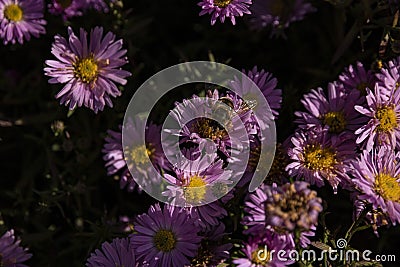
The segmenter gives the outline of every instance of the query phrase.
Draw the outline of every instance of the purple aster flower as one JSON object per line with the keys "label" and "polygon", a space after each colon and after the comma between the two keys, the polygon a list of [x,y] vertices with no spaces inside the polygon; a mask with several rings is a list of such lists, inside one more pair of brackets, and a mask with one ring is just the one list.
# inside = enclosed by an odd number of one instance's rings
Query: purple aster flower
{"label": "purple aster flower", "polygon": [[355,106],[355,109],[362,114],[370,118],[369,119],[368,123],[356,130],[355,133],[358,137],[356,141],[357,144],[363,143],[363,147],[365,147],[367,151],[371,151],[374,145],[377,146],[385,145],[394,148],[399,144],[397,140],[400,140],[400,90],[385,89],[376,84],[374,92],[367,89],[368,93],[366,97],[368,107],[359,106]]}
{"label": "purple aster flower", "polygon": [[[125,159],[122,144],[122,140],[121,125],[119,131],[108,130],[109,136],[105,138],[106,143],[105,143],[102,151],[104,154],[103,158],[106,162],[105,166],[107,167],[107,175],[114,175],[118,173],[120,174],[120,185],[121,189],[126,187],[129,192],[133,191],[136,185],[134,178],[139,179],[149,176],[151,166],[146,165],[146,158],[148,157],[153,164],[158,165],[160,169],[164,164],[164,157],[158,135],[161,131],[161,127],[151,123],[146,128],[146,147],[140,143],[142,133],[139,129],[143,129],[146,121],[138,117],[136,117],[134,121],[129,121],[124,125],[128,128],[126,137],[131,146],[125,149],[130,151],[129,158]],[[130,163],[130,171],[128,170],[126,162]],[[132,173],[136,177],[132,178]]]}
{"label": "purple aster flower", "polygon": [[138,266],[135,259],[135,254],[129,238],[117,238],[112,241],[112,243],[106,242],[102,243],[102,250],[96,249],[87,260],[86,267],[110,267],[129,266],[133,267]]}
{"label": "purple aster flower", "polygon": [[147,214],[139,215],[136,220],[135,227],[136,232],[131,237],[131,243],[134,249],[139,262],[144,266],[148,265],[156,267],[161,267],[184,266],[190,264],[190,259],[196,256],[202,238],[198,235],[199,229],[190,217],[185,209],[167,205],[166,204],[162,210],[158,204],[150,207]]}
{"label": "purple aster flower", "polygon": [[[253,69],[247,72],[243,71],[243,75],[241,78],[235,77],[231,84],[233,90],[241,94],[246,101],[241,100],[249,110],[251,109],[250,117],[247,121],[247,126],[249,134],[258,134],[260,137],[260,132],[269,127],[268,123],[276,119],[279,113],[278,110],[280,109],[282,100],[282,90],[276,88],[277,84],[277,79],[275,78],[269,73],[262,69],[259,72],[256,65]],[[264,99],[257,99],[261,96],[254,94],[254,90],[260,90],[265,98],[269,107],[262,105]],[[249,79],[258,87],[256,89]],[[261,117],[256,117],[255,113],[256,113]]]}
{"label": "purple aster flower", "polygon": [[169,129],[169,132],[175,135],[178,135],[180,139],[180,144],[189,143],[199,144],[204,139],[210,139],[217,145],[217,149],[227,156],[229,155],[230,140],[228,133],[224,127],[214,120],[208,115],[212,113],[212,109],[211,105],[206,104],[204,100],[197,96],[193,96],[190,100],[184,99],[182,103],[177,103],[176,107],[173,111],[172,115],[179,124],[179,129]]}
{"label": "purple aster flower", "polygon": [[21,241],[14,236],[14,230],[8,230],[4,235],[0,237],[0,266],[9,267],[26,267],[28,266],[22,263],[26,261],[32,257],[32,254],[28,253],[28,249],[20,247],[20,243]]}
{"label": "purple aster flower", "polygon": [[0,0],[0,36],[3,40],[4,44],[10,43],[15,44],[17,40],[19,44],[23,44],[23,40],[29,41],[31,36],[37,37],[41,34],[45,34],[46,32],[44,26],[47,22],[43,19],[44,1],[42,0]]}
{"label": "purple aster flower", "polygon": [[[289,258],[289,252],[294,248],[291,243],[286,242],[282,237],[270,231],[266,231],[262,236],[250,237],[242,250],[244,257],[233,260],[234,264],[239,267],[265,267],[263,266],[274,267],[285,266],[290,265],[295,262]],[[280,257],[278,258],[276,253],[271,253],[272,250],[276,251],[282,251]]]}
{"label": "purple aster flower", "polygon": [[173,168],[173,175],[165,174],[164,178],[172,185],[167,187],[171,191],[165,194],[174,197],[176,202],[180,201],[180,199],[190,206],[193,205],[195,206],[199,203],[206,204],[209,199],[213,198],[214,193],[218,193],[211,189],[217,182],[228,185],[233,183],[229,180],[230,172],[224,173],[222,159],[214,162],[215,156],[201,155],[201,159],[197,160],[196,152],[200,154],[200,151],[192,152],[195,149],[185,150],[192,156],[191,160],[186,160],[178,155],[177,164]]}
{"label": "purple aster flower", "polygon": [[[244,211],[245,215],[242,220],[243,225],[247,226],[243,233],[255,236],[259,236],[266,231],[272,231],[279,235],[286,243],[291,243],[293,247],[297,244],[301,247],[307,247],[310,242],[309,237],[315,235],[315,230],[316,228],[314,224],[310,225],[309,229],[298,227],[295,230],[300,233],[300,239],[295,241],[295,235],[293,231],[279,227],[274,227],[270,221],[277,221],[269,211],[267,214],[267,207],[273,207],[270,203],[274,199],[268,200],[271,196],[271,190],[276,190],[277,186],[276,185],[270,186],[264,184],[253,192],[248,194],[245,203]],[[307,214],[305,213],[302,215],[296,214],[297,218],[303,216],[303,218],[307,218]],[[277,209],[282,208],[277,205]],[[294,201],[290,202],[287,203],[294,203]],[[282,212],[281,215],[285,216]],[[313,214],[311,214],[310,219]],[[280,203],[276,205],[282,204]]]}
{"label": "purple aster flower", "polygon": [[207,14],[212,14],[211,21],[211,25],[214,25],[219,17],[221,23],[225,23],[224,22],[226,18],[230,18],[233,25],[236,25],[236,21],[235,17],[239,16],[243,16],[245,14],[250,14],[249,7],[252,3],[252,0],[203,0],[198,4],[203,10],[198,14],[201,16]]}
{"label": "purple aster flower", "polygon": [[[198,145],[206,139],[213,141],[219,153],[224,159],[233,157],[236,152],[232,147],[232,144],[243,144],[242,140],[248,140],[248,132],[251,125],[250,119],[251,113],[251,109],[242,109],[241,100],[236,98],[224,97],[215,89],[213,92],[209,91],[207,96],[203,98],[195,95],[190,99],[185,99],[180,103],[176,103],[176,107],[172,111],[172,116],[180,126],[176,129],[167,129],[171,136],[179,136],[180,145],[186,144],[189,145]],[[244,130],[238,129],[244,125]],[[232,109],[235,113],[231,114]],[[168,141],[163,142],[168,144]],[[176,144],[172,143],[173,147]]]}
{"label": "purple aster flower", "polygon": [[299,118],[295,120],[301,129],[312,129],[316,127],[325,127],[329,134],[336,135],[344,133],[351,139],[355,139],[354,132],[357,129],[365,123],[366,119],[359,114],[354,108],[355,103],[358,98],[354,98],[349,95],[346,96],[335,84],[329,82],[328,89],[328,98],[324,93],[322,88],[314,89],[309,93],[305,95],[301,102],[308,112],[295,112],[295,115]]}
{"label": "purple aster flower", "polygon": [[58,15],[62,15],[63,20],[65,21],[72,17],[78,16],[82,16],[83,15],[83,11],[86,9],[87,5],[87,0],[52,0],[48,5],[48,9],[51,14]]}
{"label": "purple aster flower", "polygon": [[339,81],[343,88],[345,93],[350,95],[351,99],[359,99],[357,102],[361,104],[365,102],[365,96],[367,93],[366,88],[373,89],[377,80],[374,74],[371,70],[366,70],[361,62],[356,62],[355,66],[351,65],[346,68],[339,76]]}
{"label": "purple aster flower", "polygon": [[[195,220],[195,224],[203,229],[207,229],[211,226],[219,224],[219,219],[227,215],[226,211],[218,200],[214,201],[227,193],[232,182],[230,179],[230,172],[224,172],[222,167],[223,163],[221,160],[213,162],[213,157],[206,156],[199,161],[191,161],[198,158],[199,150],[188,149],[184,149],[183,153],[187,155],[192,160],[186,161],[182,159],[178,159],[178,164],[172,168],[172,175],[166,173],[164,177],[171,185],[167,186],[167,191],[163,194],[168,196],[171,201],[176,204],[187,207],[190,217]],[[198,205],[203,202],[206,205]]]}
{"label": "purple aster flower", "polygon": [[120,177],[120,181],[121,189],[127,186],[128,191],[132,192],[136,186],[136,184],[127,168],[123,153],[122,143],[122,139],[121,126],[120,127],[120,131],[107,130],[109,136],[105,138],[106,143],[105,143],[102,151],[105,155],[104,154],[103,158],[106,162],[107,171],[107,175],[111,176],[115,174],[120,171],[121,171]]}
{"label": "purple aster flower", "polygon": [[298,179],[303,179],[313,185],[314,184],[320,187],[324,185],[324,179],[331,185],[335,194],[339,184],[346,186],[348,181],[348,177],[346,172],[348,168],[347,164],[355,156],[354,143],[350,142],[347,138],[343,138],[343,135],[329,137],[327,133],[321,130],[314,132],[315,131],[298,131],[291,139],[293,147],[288,149],[288,154],[292,161],[286,168],[289,175]]}
{"label": "purple aster flower", "polygon": [[384,67],[382,67],[380,73],[377,73],[376,76],[378,80],[379,85],[384,88],[388,90],[385,91],[389,92],[400,87],[400,57],[398,57],[391,60],[384,64]]}
{"label": "purple aster flower", "polygon": [[251,23],[253,28],[258,29],[269,27],[273,28],[273,32],[279,29],[283,29],[289,27],[290,23],[297,21],[303,20],[306,14],[313,12],[316,10],[311,4],[303,0],[291,0],[287,1],[277,0],[255,0],[253,5],[251,6],[250,10],[252,14]]}
{"label": "purple aster flower", "polygon": [[355,178],[351,180],[359,194],[356,198],[361,201],[366,201],[372,204],[372,208],[383,213],[390,221],[394,225],[400,222],[400,166],[399,162],[400,158],[400,153],[383,146],[375,149],[370,152],[364,150],[357,161],[354,161],[352,174]]}
{"label": "purple aster flower", "polygon": [[115,83],[125,85],[127,81],[124,79],[132,74],[119,68],[128,62],[125,56],[127,51],[122,48],[123,41],[121,39],[116,41],[113,33],[109,32],[103,37],[103,27],[96,27],[91,30],[89,45],[87,38],[87,32],[81,28],[79,37],[78,38],[69,26],[68,31],[69,36],[68,41],[59,35],[55,35],[55,41],[52,46],[52,53],[58,60],[46,60],[47,67],[44,70],[46,75],[52,77],[48,82],[53,84],[58,83],[66,83],[62,90],[56,95],[56,98],[61,98],[61,104],[69,105],[71,110],[77,107],[85,106],[97,112],[103,110],[105,105],[112,107],[111,97],[121,96],[121,92],[117,87]]}
{"label": "purple aster flower", "polygon": [[210,267],[217,267],[227,259],[228,259],[230,255],[229,251],[232,247],[232,243],[226,242],[227,235],[225,232],[225,226],[222,222],[219,225],[215,226],[208,231],[203,234],[203,238],[199,249],[196,256],[191,260],[191,264],[186,266],[189,267],[205,266]]}
{"label": "purple aster flower", "polygon": [[[274,119],[278,116],[279,112],[277,111],[281,108],[282,98],[282,90],[277,88],[277,80],[271,73],[267,72],[263,69],[259,71],[256,65],[253,69],[246,72],[244,69],[242,72],[255,83],[265,97],[272,112]],[[234,90],[241,93],[245,99],[252,99],[256,100],[256,96],[251,96],[251,90],[252,86],[247,79],[240,79],[236,76],[233,82],[232,81],[232,86]],[[256,106],[253,108],[257,108],[257,104]]]}
{"label": "purple aster flower", "polygon": [[296,230],[305,231],[311,230],[318,222],[318,214],[322,211],[321,198],[317,197],[316,191],[310,190],[307,182],[297,181],[293,183],[287,183],[281,186],[266,186],[265,189],[267,197],[266,198],[265,209],[266,215],[266,224],[270,225],[278,231],[283,231],[281,230],[292,232]]}

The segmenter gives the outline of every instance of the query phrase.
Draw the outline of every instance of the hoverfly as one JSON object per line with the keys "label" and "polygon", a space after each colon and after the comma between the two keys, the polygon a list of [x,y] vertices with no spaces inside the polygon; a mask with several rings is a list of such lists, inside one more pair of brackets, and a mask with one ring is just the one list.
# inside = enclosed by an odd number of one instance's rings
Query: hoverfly
{"label": "hoverfly", "polygon": [[[224,123],[228,123],[232,121],[237,114],[241,117],[246,116],[246,113],[251,113],[251,111],[255,108],[257,104],[257,100],[252,100],[248,101],[242,100],[240,101],[240,105],[235,106],[234,99],[228,96],[224,96],[219,98],[218,101],[222,102],[224,104],[218,105],[217,105],[214,111],[216,113],[222,118]],[[225,107],[228,106],[229,108]]]}
{"label": "hoverfly", "polygon": [[[238,107],[237,111],[239,114],[247,112],[254,109],[257,105],[257,101],[255,100],[244,100],[244,98],[241,102],[240,106]],[[230,97],[222,97],[218,100],[222,102],[225,104],[226,104],[233,109],[235,108],[234,105],[233,99]]]}

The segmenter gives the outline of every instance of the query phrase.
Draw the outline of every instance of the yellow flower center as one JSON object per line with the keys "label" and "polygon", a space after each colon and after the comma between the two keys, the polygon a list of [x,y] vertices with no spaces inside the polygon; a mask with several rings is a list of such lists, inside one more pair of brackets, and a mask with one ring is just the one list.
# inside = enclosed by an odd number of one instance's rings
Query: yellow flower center
{"label": "yellow flower center", "polygon": [[219,7],[222,8],[223,8],[229,5],[232,1],[233,0],[214,0],[214,5]]}
{"label": "yellow flower center", "polygon": [[94,60],[93,56],[92,56],[78,60],[74,63],[73,64],[75,77],[79,78],[82,82],[86,83],[90,83],[96,80],[98,75],[98,65],[96,61]]}
{"label": "yellow flower center", "polygon": [[377,131],[387,133],[393,131],[393,129],[397,127],[398,126],[397,121],[396,115],[397,115],[393,108],[394,107],[384,106],[385,107],[378,108],[375,115],[376,119],[378,119],[380,124],[376,127]]}
{"label": "yellow flower center", "polygon": [[184,196],[186,201],[190,203],[197,203],[204,199],[204,197],[206,193],[207,188],[206,187],[206,183],[203,179],[203,178],[197,175],[193,175],[190,179],[189,185],[185,186],[184,189]]}
{"label": "yellow flower center", "polygon": [[203,138],[208,138],[212,140],[221,139],[227,136],[227,132],[216,122],[210,119],[206,118],[202,118],[198,120],[197,120],[193,126],[191,130],[193,131],[191,132],[196,132]]}
{"label": "yellow flower center", "polygon": [[400,86],[400,82],[396,82],[395,86],[395,90],[397,90]]}
{"label": "yellow flower center", "polygon": [[307,146],[304,151],[304,165],[309,169],[315,171],[327,171],[333,169],[335,164],[339,163],[338,162],[336,158],[336,154],[334,150],[331,148],[323,148],[322,149],[320,145],[307,145]]}
{"label": "yellow flower center", "polygon": [[261,247],[261,246],[254,250],[251,255],[252,259],[252,262],[255,264],[263,266],[266,266],[270,259],[270,253],[269,251],[265,251],[265,247]]}
{"label": "yellow flower center", "polygon": [[395,202],[400,203],[400,187],[399,183],[396,178],[388,174],[378,174],[375,178],[375,191],[386,200]]}
{"label": "yellow flower center", "polygon": [[158,250],[164,252],[168,252],[174,249],[176,244],[176,238],[174,234],[171,230],[167,230],[163,229],[161,230],[160,230],[154,235],[153,240],[153,241],[155,245]]}
{"label": "yellow flower center", "polygon": [[23,15],[23,11],[19,5],[15,4],[9,4],[11,5],[7,5],[4,10],[4,17],[11,21],[17,22],[21,20],[22,20]]}
{"label": "yellow flower center", "polygon": [[376,66],[378,70],[381,70],[383,67],[383,61],[381,60],[377,60],[376,62]]}
{"label": "yellow flower center", "polygon": [[328,125],[329,127],[329,132],[334,133],[340,133],[344,130],[346,126],[346,121],[343,112],[328,112],[322,116],[322,121],[324,125]]}
{"label": "yellow flower center", "polygon": [[154,154],[155,150],[154,145],[153,147],[150,143],[147,148],[145,145],[135,146],[130,152],[130,154],[132,162],[134,162],[138,165],[145,165],[147,161],[148,163],[149,158],[151,159]]}

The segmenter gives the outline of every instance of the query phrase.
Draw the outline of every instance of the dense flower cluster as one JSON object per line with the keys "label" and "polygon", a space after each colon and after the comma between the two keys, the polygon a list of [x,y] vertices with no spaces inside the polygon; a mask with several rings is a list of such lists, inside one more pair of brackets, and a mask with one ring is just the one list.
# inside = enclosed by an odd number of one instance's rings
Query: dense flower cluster
{"label": "dense flower cluster", "polygon": [[308,184],[305,182],[296,182],[292,184],[285,184],[280,187],[267,187],[266,190],[267,197],[265,205],[266,223],[272,226],[272,228],[279,231],[280,230],[294,231],[295,229],[299,229],[301,231],[307,231],[313,228],[313,226],[317,225],[319,212],[323,211],[321,206],[322,200],[316,197],[316,192],[308,189]]}
{"label": "dense flower cluster", "polygon": [[[167,205],[162,208],[157,204],[149,209],[148,213],[138,216],[133,223],[134,232],[130,238],[139,266],[216,266],[230,256],[229,250],[232,246],[229,242],[220,219],[228,215],[225,205],[234,197],[232,193],[235,188],[228,194],[228,188],[235,182],[233,173],[224,171],[226,164],[235,158],[232,148],[231,138],[228,134],[234,127],[235,123],[226,122],[225,128],[206,116],[208,112],[220,112],[221,104],[228,104],[239,115],[235,118],[244,124],[252,149],[251,154],[253,158],[243,178],[237,185],[243,187],[248,183],[258,161],[260,141],[258,134],[267,125],[259,125],[252,108],[247,105],[242,98],[230,91],[224,92],[215,90],[207,92],[206,101],[211,105],[203,104],[201,97],[195,96],[180,103],[176,102],[176,107],[173,111],[173,116],[181,126],[180,130],[169,129],[165,131],[179,136],[183,159],[167,150],[164,157],[157,136],[160,132],[160,128],[151,122],[146,128],[146,147],[140,148],[135,144],[140,140],[144,121],[139,118],[124,124],[129,135],[125,139],[130,147],[123,147],[121,132],[110,131],[103,149],[108,175],[121,174],[121,188],[127,184],[130,192],[134,187],[134,178],[139,179],[147,174],[147,179],[151,179],[143,157],[149,158],[154,166],[158,168],[170,185],[163,192],[174,204],[185,203],[185,207],[180,208]],[[251,71],[242,73],[251,79],[261,90],[272,110],[270,120],[277,119],[282,99],[282,91],[276,88],[278,82],[269,72],[255,68]],[[235,77],[232,81],[232,87],[249,99],[249,86],[243,77]],[[210,149],[209,144],[204,143],[204,138],[208,138],[217,148],[216,154],[208,153],[204,156],[202,152]],[[167,164],[166,156],[178,157],[174,165]],[[208,203],[207,199],[226,195],[222,199]],[[285,236],[289,246],[293,246],[294,238]],[[204,114],[203,118],[191,119],[194,114]],[[184,158],[191,159],[188,164]],[[195,205],[204,201],[204,205]]]}
{"label": "dense flower cluster", "polygon": [[292,162],[287,165],[286,169],[290,175],[297,179],[307,181],[318,186],[323,186],[326,179],[336,192],[339,184],[345,189],[350,191],[354,202],[356,218],[365,210],[366,216],[376,231],[379,226],[390,224],[396,225],[399,221],[399,213],[400,183],[397,171],[400,117],[398,84],[400,80],[400,59],[396,58],[384,64],[380,70],[375,73],[371,70],[366,70],[360,62],[350,66],[340,75],[338,80],[328,85],[328,98],[321,88],[304,96],[302,103],[307,111],[296,112],[298,128],[291,140],[292,146],[287,150]]}
{"label": "dense flower cluster", "polygon": [[[397,141],[398,111],[398,91],[394,80],[399,79],[394,70],[388,71],[384,68],[377,74],[365,69],[358,61],[355,66],[348,66],[337,80],[328,84],[327,93],[321,88],[309,91],[301,101],[306,111],[295,112],[298,128],[290,138],[277,148],[277,160],[273,164],[273,172],[267,177],[264,184],[246,197],[242,222],[245,227],[243,234],[248,237],[240,256],[232,262],[239,266],[277,266],[290,265],[292,261],[278,262],[276,258],[268,258],[268,251],[263,250],[264,245],[271,249],[288,250],[309,245],[317,227],[319,214],[323,211],[322,202],[310,185],[323,186],[329,184],[335,194],[340,188],[350,191],[356,207],[356,217],[372,202],[372,206],[365,216],[375,228],[390,223],[394,225],[400,221],[399,193]],[[176,165],[155,164],[163,171],[165,179],[171,184],[164,193],[175,203],[186,203],[186,207],[179,208],[165,205],[163,209],[157,205],[152,207],[147,214],[139,216],[134,224],[135,232],[130,238],[140,264],[153,266],[213,266],[228,258],[231,245],[216,242],[225,235],[219,220],[227,216],[226,204],[235,199],[234,192],[248,183],[260,157],[261,145],[259,134],[267,125],[260,125],[253,112],[257,107],[251,105],[252,97],[249,90],[253,85],[240,77],[232,79],[232,87],[249,101],[245,101],[233,92],[217,90],[207,91],[205,105],[202,98],[196,95],[177,104],[172,115],[178,123],[183,122],[179,131],[167,130],[178,136],[184,157],[192,160],[201,159],[197,165],[192,163],[186,166],[184,158],[178,158]],[[243,123],[250,141],[250,159],[243,177],[225,198],[199,206],[190,205],[204,201],[216,192],[208,187],[218,180],[218,189],[227,188],[235,182],[224,171],[225,165],[236,158],[232,150],[232,138],[227,132],[235,129],[233,121],[223,126],[207,118],[189,119],[196,114],[206,114],[216,109],[206,103],[226,103],[238,114],[237,118]],[[266,118],[272,120],[278,118],[283,92],[276,88],[278,82],[271,74],[256,67],[250,71],[243,71],[243,75],[250,78],[263,94],[270,106],[272,116]],[[125,167],[122,176],[128,173],[124,164],[120,133],[110,131],[104,151],[110,175]],[[217,153],[213,156],[207,152],[206,157],[201,153],[210,149],[209,144],[203,142],[205,137],[214,144]],[[158,131],[154,125],[148,127],[149,133],[147,140],[153,139],[151,131]],[[156,150],[154,146],[148,146],[154,149],[142,154],[152,158]],[[131,163],[140,165],[140,158],[136,153]],[[392,68],[398,61],[394,60],[387,64]],[[186,249],[182,250],[180,242],[184,242]],[[291,176],[299,181],[289,182]],[[209,235],[217,230],[219,234]],[[177,230],[180,223],[182,231]],[[160,154],[155,158],[164,158]],[[176,223],[171,224],[172,217]]]}
{"label": "dense flower cluster", "polygon": [[[317,219],[319,214],[322,210],[321,204],[322,200],[316,196],[316,192],[308,189],[309,184],[305,182],[296,182],[292,184],[288,183],[281,186],[275,184],[271,186],[265,185],[259,188],[254,192],[248,195],[245,205],[244,210],[246,214],[243,218],[242,223],[247,226],[243,233],[252,236],[258,236],[266,232],[270,232],[275,235],[292,247],[298,245],[305,248],[310,242],[308,237],[313,236],[318,223]],[[296,236],[299,236],[299,240],[296,240]]]}

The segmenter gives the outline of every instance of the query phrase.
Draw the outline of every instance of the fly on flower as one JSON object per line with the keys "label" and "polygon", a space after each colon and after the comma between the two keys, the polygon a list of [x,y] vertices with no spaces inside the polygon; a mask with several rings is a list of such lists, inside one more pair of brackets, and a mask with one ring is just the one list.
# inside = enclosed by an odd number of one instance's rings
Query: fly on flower
{"label": "fly on flower", "polygon": [[[239,110],[239,112],[245,112],[249,111],[253,109],[257,106],[257,100],[243,100],[240,105]],[[233,109],[234,107],[234,102],[232,98],[227,96],[223,97],[222,96],[219,100]]]}
{"label": "fly on flower", "polygon": [[[247,101],[243,100],[239,102],[239,106],[235,109],[235,103],[233,98],[229,96],[225,96],[219,98],[216,104],[215,110],[214,112],[219,115],[222,119],[224,125],[227,124],[233,120],[235,116],[240,115],[238,116],[244,115],[248,112],[252,112],[251,111],[256,105],[256,100],[251,100]],[[219,104],[220,101],[223,104]]]}
{"label": "fly on flower", "polygon": [[[251,128],[250,124],[253,122],[251,117],[253,114],[252,109],[256,107],[257,101],[246,101],[236,94],[232,92],[227,92],[229,93],[223,94],[219,93],[217,89],[213,91],[208,91],[208,96],[214,101],[213,104],[216,107],[213,107],[214,111],[224,119],[228,120],[228,127],[230,126],[229,122],[234,122],[238,117],[247,127],[249,129]],[[234,117],[239,116],[236,118]]]}

